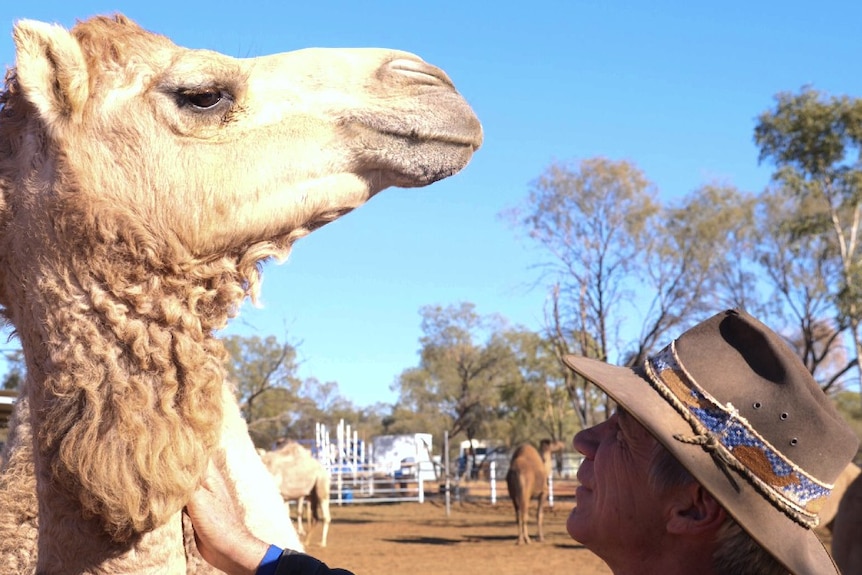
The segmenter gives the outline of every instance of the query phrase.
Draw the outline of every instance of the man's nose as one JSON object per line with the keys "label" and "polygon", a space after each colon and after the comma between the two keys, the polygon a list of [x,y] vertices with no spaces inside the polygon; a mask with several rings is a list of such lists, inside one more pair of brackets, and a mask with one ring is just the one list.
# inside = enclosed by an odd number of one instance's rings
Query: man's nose
{"label": "man's nose", "polygon": [[599,426],[595,426],[582,430],[575,434],[572,444],[575,449],[586,457],[591,459],[594,457],[597,445],[598,445],[596,429]]}

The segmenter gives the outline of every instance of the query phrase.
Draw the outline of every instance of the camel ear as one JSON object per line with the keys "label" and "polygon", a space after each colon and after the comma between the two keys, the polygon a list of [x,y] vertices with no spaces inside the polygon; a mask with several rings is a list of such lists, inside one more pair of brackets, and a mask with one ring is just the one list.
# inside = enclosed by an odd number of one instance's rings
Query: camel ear
{"label": "camel ear", "polygon": [[13,36],[17,51],[16,66],[16,76],[23,95],[35,108],[49,129],[57,127],[58,123],[66,123],[80,114],[88,97],[88,70],[80,45],[70,32],[60,26],[31,20],[20,20],[14,27]]}

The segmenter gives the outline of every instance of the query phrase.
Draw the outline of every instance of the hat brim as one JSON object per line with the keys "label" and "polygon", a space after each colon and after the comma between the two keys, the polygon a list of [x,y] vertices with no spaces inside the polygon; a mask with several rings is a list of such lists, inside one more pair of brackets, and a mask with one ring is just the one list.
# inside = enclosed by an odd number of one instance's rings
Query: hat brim
{"label": "hat brim", "polygon": [[826,548],[814,532],[792,520],[766,500],[744,477],[730,470],[736,480],[738,491],[711,457],[701,446],[684,443],[673,438],[675,434],[692,435],[692,427],[652,386],[648,381],[632,370],[585,357],[568,355],[563,358],[564,363],[575,372],[599,387],[636,419],[709,491],[749,535],[793,573],[800,575],[835,575],[839,572]]}

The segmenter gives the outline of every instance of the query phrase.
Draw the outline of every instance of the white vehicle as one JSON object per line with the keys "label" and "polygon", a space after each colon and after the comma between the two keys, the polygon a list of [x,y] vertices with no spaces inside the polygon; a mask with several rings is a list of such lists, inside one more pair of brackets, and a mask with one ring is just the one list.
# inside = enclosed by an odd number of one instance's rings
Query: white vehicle
{"label": "white vehicle", "polygon": [[458,460],[458,475],[462,477],[468,475],[468,479],[476,479],[483,468],[487,468],[491,461],[496,461],[496,475],[505,477],[505,473],[508,468],[508,451],[503,442],[496,440],[483,440],[474,439],[461,441]]}
{"label": "white vehicle", "polygon": [[427,433],[416,433],[412,434],[374,436],[372,439],[371,446],[371,460],[376,470],[398,478],[414,478],[421,477],[423,481],[433,481],[437,479],[434,463],[432,457],[432,435]]}

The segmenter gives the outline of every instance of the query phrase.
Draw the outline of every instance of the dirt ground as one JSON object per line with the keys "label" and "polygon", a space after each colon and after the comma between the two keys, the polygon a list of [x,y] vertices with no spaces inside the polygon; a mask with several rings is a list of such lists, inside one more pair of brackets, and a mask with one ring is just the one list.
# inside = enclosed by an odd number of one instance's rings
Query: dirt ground
{"label": "dirt ground", "polygon": [[[607,575],[612,573],[600,559],[568,536],[565,526],[566,519],[574,504],[574,497],[558,498],[553,509],[545,509],[545,542],[516,546],[517,536],[513,507],[506,496],[493,506],[486,499],[460,503],[452,501],[448,518],[444,502],[436,499],[422,503],[410,502],[400,503],[332,505],[332,521],[327,548],[319,547],[320,527],[316,528],[307,545],[307,552],[334,567],[349,569],[357,575],[374,575],[393,573],[408,575],[516,575],[538,573],[576,573],[580,575]],[[535,537],[535,501],[531,507],[530,536]],[[830,536],[821,534],[828,548]]]}
{"label": "dirt ground", "polygon": [[[324,561],[331,567],[347,568],[357,575],[376,575],[386,573],[400,573],[406,575],[511,575],[537,573],[577,573],[581,575],[609,574],[610,570],[597,557],[570,538],[565,530],[565,521],[573,505],[571,501],[561,500],[545,512],[545,542],[518,546],[514,512],[507,498],[492,506],[489,502],[452,502],[448,518],[444,502],[435,500],[422,503],[356,504],[332,505],[332,520],[327,548],[319,547],[320,527],[316,529],[307,546],[307,552]],[[536,534],[534,506],[531,510],[530,532],[532,538]]]}

